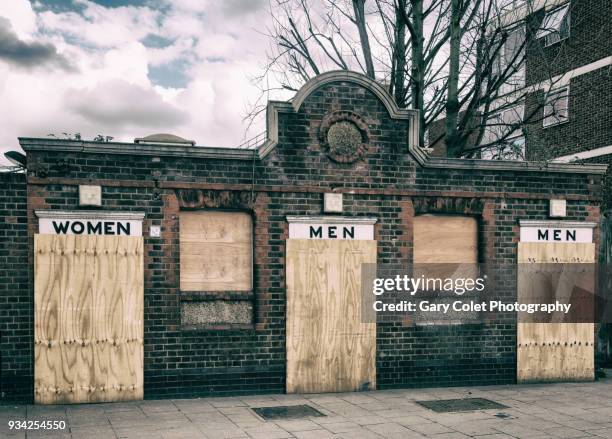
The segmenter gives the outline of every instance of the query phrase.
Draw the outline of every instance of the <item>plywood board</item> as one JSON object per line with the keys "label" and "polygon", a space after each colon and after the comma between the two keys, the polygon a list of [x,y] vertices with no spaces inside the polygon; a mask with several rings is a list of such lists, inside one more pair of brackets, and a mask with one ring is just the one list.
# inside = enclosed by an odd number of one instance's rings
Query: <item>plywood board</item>
{"label": "plywood board", "polygon": [[376,241],[356,240],[313,240],[291,239],[287,241],[287,298],[286,343],[287,360],[286,387],[288,393],[310,393],[352,391],[376,388],[376,323],[361,323],[361,263],[376,263]]}
{"label": "plywood board", "polygon": [[415,216],[413,234],[414,238],[413,249],[413,261],[414,267],[413,276],[417,278],[423,276],[427,278],[472,278],[477,276],[478,248],[478,226],[475,217],[440,215],[428,215]]}
{"label": "plywood board", "polygon": [[[594,379],[594,323],[518,323],[517,332],[517,382],[552,381],[577,381]],[[518,246],[518,263],[593,263],[595,259],[595,245],[591,243],[542,243],[520,242]],[[519,301],[523,296],[533,297],[532,289],[538,287],[519,275],[517,287]]]}
{"label": "plywood board", "polygon": [[181,212],[179,220],[180,236],[180,288],[184,291],[252,291],[252,230],[253,226],[251,217],[248,213],[242,212],[210,211],[196,211],[192,212]]}
{"label": "plywood board", "polygon": [[35,235],[34,333],[35,351],[35,402],[42,404],[137,400],[143,398],[143,237],[64,235]]}
{"label": "plywood board", "polygon": [[475,217],[436,215],[421,215],[414,217],[414,254],[413,258],[416,263],[445,263],[476,264],[478,260],[478,228]]}

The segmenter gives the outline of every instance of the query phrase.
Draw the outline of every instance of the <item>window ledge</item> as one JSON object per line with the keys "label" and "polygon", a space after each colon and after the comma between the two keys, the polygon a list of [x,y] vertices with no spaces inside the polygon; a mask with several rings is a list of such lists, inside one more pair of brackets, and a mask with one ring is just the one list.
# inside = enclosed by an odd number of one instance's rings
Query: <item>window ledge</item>
{"label": "window ledge", "polygon": [[255,324],[223,323],[217,323],[219,324],[196,325],[181,325],[181,331],[185,333],[213,332],[216,331],[244,331],[246,332],[255,331]]}
{"label": "window ledge", "polygon": [[254,300],[254,295],[253,291],[180,291],[180,301],[203,301],[226,300]]}
{"label": "window ledge", "polygon": [[570,122],[570,120],[568,119],[564,121],[554,122],[556,123],[543,124],[543,127],[544,129],[557,126],[566,124]]}
{"label": "window ledge", "polygon": [[550,43],[549,44],[546,40],[546,36],[540,38],[545,40],[544,43],[544,48],[547,48],[552,47],[568,39],[569,37],[569,35]]}

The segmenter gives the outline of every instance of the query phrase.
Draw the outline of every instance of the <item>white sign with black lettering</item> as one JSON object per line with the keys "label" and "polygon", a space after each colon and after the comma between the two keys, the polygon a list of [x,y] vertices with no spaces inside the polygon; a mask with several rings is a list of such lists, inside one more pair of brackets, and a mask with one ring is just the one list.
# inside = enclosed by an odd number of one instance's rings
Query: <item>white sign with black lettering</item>
{"label": "white sign with black lettering", "polygon": [[596,223],[588,222],[556,221],[542,221],[520,220],[520,242],[549,242],[572,243],[589,243],[593,242],[593,229]]}
{"label": "white sign with black lettering", "polygon": [[332,216],[312,217],[302,217],[288,216],[287,219],[289,223],[289,239],[334,239],[357,240],[374,240],[374,228],[375,218],[345,217]]}
{"label": "white sign with black lettering", "polygon": [[129,236],[142,236],[142,221],[144,217],[143,213],[91,211],[37,211],[35,212],[39,219],[39,234],[46,234],[69,235],[106,235]]}

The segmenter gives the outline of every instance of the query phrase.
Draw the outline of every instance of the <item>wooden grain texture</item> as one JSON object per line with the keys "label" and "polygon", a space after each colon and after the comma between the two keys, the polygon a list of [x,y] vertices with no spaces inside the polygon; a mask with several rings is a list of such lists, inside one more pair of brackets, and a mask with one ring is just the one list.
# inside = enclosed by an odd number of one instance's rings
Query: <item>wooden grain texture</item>
{"label": "wooden grain texture", "polygon": [[354,240],[312,240],[290,239],[287,243],[287,297],[286,342],[287,361],[286,386],[288,393],[309,393],[350,391],[376,389],[376,323],[361,323],[361,263],[376,263],[376,241]]}
{"label": "wooden grain texture", "polygon": [[[517,332],[517,382],[558,381],[578,381],[594,379],[594,323],[518,323]],[[595,259],[595,245],[591,243],[518,243],[518,263],[593,263]],[[517,285],[519,302],[522,298],[534,297],[534,288],[545,287],[535,284],[532,278],[521,275],[520,269]],[[556,294],[564,294],[563,284]],[[548,298],[554,301],[555,297]]]}
{"label": "wooden grain texture", "polygon": [[472,217],[462,216],[428,215],[414,216],[414,251],[413,258],[416,263],[447,263],[474,264],[478,262],[478,228],[476,219]]}
{"label": "wooden grain texture", "polygon": [[143,399],[143,237],[60,235],[35,235],[34,335],[35,349],[35,402],[40,404],[120,401]]}
{"label": "wooden grain texture", "polygon": [[438,278],[442,279],[471,278],[477,277],[478,267],[478,227],[476,219],[472,217],[462,216],[434,215],[422,215],[414,218],[413,271],[413,277]]}
{"label": "wooden grain texture", "polygon": [[197,211],[193,212],[181,212],[179,221],[180,233],[180,288],[184,291],[252,291],[252,230],[253,226],[251,217],[248,213],[242,212],[208,211]]}

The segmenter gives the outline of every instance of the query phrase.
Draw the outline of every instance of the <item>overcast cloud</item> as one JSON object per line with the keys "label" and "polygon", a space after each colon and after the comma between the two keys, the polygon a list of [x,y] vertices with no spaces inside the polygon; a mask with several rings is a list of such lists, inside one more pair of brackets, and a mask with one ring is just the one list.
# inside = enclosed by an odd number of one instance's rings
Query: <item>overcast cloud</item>
{"label": "overcast cloud", "polygon": [[158,132],[170,132],[196,141],[198,145],[233,146],[263,130],[265,125],[261,119],[247,134],[244,119],[248,105],[258,97],[258,90],[250,82],[250,78],[259,73],[265,59],[266,37],[262,35],[268,21],[267,0],[141,0],[123,1],[55,0],[43,1],[11,0],[0,3],[0,151],[18,149],[17,136],[46,136],[50,134],[79,133],[88,140],[99,134],[113,136],[115,140],[131,142],[135,138]]}
{"label": "overcast cloud", "polygon": [[54,45],[50,43],[30,42],[23,41],[13,32],[10,21],[0,16],[0,60],[4,61],[17,67],[30,68],[42,67],[47,66],[60,68],[64,70],[71,70],[71,66],[67,59],[58,53]]}
{"label": "overcast cloud", "polygon": [[[66,103],[68,110],[87,119],[94,124],[99,123],[121,129],[138,129],[142,127],[153,129],[160,127],[174,128],[188,121],[189,117],[187,112],[163,101],[160,95],[153,89],[147,88],[118,79],[113,79],[97,84],[91,89],[69,89],[66,95]],[[114,96],[121,96],[121,100],[117,101]]]}

